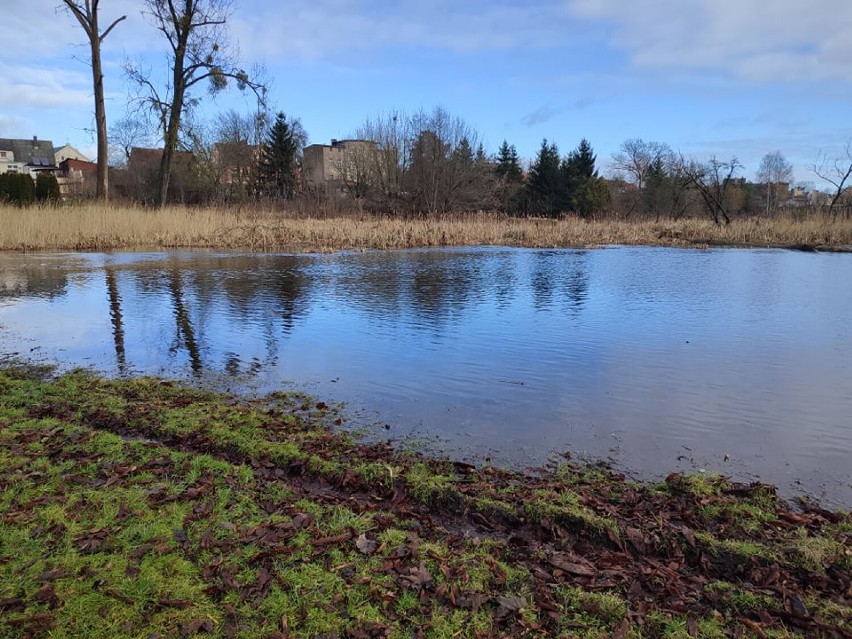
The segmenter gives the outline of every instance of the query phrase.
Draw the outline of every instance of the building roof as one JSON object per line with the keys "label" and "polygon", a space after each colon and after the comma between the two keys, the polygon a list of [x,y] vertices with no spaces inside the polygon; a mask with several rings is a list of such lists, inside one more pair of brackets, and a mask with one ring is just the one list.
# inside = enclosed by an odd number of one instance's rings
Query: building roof
{"label": "building roof", "polygon": [[48,140],[39,140],[36,136],[31,139],[14,139],[0,138],[0,150],[13,151],[15,162],[19,162],[36,167],[55,167],[55,159],[53,147],[53,143]]}
{"label": "building roof", "polygon": [[93,162],[90,158],[86,156],[77,149],[69,144],[63,146],[58,148],[54,148],[54,153],[55,159],[59,162],[68,158],[89,162]]}

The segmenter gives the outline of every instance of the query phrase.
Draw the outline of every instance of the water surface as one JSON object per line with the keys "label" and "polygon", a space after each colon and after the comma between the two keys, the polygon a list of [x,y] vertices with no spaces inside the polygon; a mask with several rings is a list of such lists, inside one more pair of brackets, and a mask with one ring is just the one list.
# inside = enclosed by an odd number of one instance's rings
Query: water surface
{"label": "water surface", "polygon": [[250,393],[296,388],[346,403],[349,423],[398,441],[411,440],[454,457],[522,467],[543,464],[554,452],[610,461],[640,478],[662,477],[672,470],[707,470],[776,483],[785,495],[805,493],[834,506],[852,507],[852,255],[807,254],[780,250],[633,248],[586,250],[530,250],[499,247],[314,255],[253,255],[230,253],[73,254],[0,255],[0,352],[69,366],[88,366],[108,375],[157,374]]}

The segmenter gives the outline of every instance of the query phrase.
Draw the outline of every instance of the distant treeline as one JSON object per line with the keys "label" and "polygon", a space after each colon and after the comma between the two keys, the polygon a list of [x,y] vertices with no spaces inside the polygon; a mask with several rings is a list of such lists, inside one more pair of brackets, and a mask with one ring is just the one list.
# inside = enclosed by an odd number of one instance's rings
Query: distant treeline
{"label": "distant treeline", "polygon": [[[806,194],[789,189],[793,168],[779,152],[767,154],[758,171],[759,183],[752,183],[739,176],[744,167],[734,158],[724,161],[712,156],[704,162],[682,156],[664,144],[634,139],[625,141],[611,159],[612,174],[607,180],[599,174],[596,155],[589,141],[582,138],[576,147],[563,156],[555,143],[544,140],[531,162],[523,166],[514,145],[504,140],[496,154],[486,153],[478,131],[459,118],[440,108],[411,114],[396,112],[368,120],[346,140],[325,147],[328,157],[320,161],[304,153],[307,136],[299,120],[283,115],[225,113],[207,127],[196,123],[173,166],[170,199],[187,203],[239,204],[260,201],[293,207],[310,213],[311,207],[344,208],[394,215],[425,215],[485,211],[549,218],[573,215],[586,219],[678,219],[686,217],[709,217],[717,223],[727,223],[735,216],[776,215],[780,210],[795,208],[806,214],[820,208],[848,216],[852,207],[849,189],[840,189],[835,197],[820,193]],[[135,163],[127,132],[137,129],[125,120],[111,134],[112,139],[124,140],[125,155],[117,160],[124,168],[113,173],[113,193],[146,203],[157,201],[156,164]]]}

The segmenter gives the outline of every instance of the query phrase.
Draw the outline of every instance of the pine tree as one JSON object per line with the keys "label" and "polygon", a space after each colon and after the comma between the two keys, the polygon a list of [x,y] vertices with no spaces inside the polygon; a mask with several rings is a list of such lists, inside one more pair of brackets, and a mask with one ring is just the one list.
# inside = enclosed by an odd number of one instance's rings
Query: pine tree
{"label": "pine tree", "polygon": [[585,218],[590,217],[603,207],[605,196],[605,188],[600,179],[595,167],[596,157],[589,142],[584,137],[576,149],[571,152],[562,162],[560,169],[562,174],[564,187],[564,197],[563,204]]}
{"label": "pine tree", "polygon": [[530,209],[534,214],[543,215],[547,217],[556,217],[561,213],[564,197],[564,183],[563,174],[560,168],[560,160],[557,146],[549,143],[544,139],[535,160],[530,168],[527,190]]}
{"label": "pine tree", "polygon": [[295,194],[298,145],[294,129],[288,122],[284,113],[279,112],[261,148],[260,169],[260,183],[263,190],[272,197],[289,199]]}
{"label": "pine tree", "polygon": [[498,152],[497,163],[495,171],[499,179],[508,183],[520,183],[523,179],[523,172],[520,166],[517,151],[514,145],[510,145],[504,140]]}

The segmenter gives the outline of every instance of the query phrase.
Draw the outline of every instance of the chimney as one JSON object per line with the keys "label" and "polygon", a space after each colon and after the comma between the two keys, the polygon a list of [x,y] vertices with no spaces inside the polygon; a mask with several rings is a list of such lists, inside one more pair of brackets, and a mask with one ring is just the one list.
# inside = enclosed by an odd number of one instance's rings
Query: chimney
{"label": "chimney", "polygon": [[38,147],[38,140],[37,136],[34,135],[33,138],[33,147],[37,149]]}

